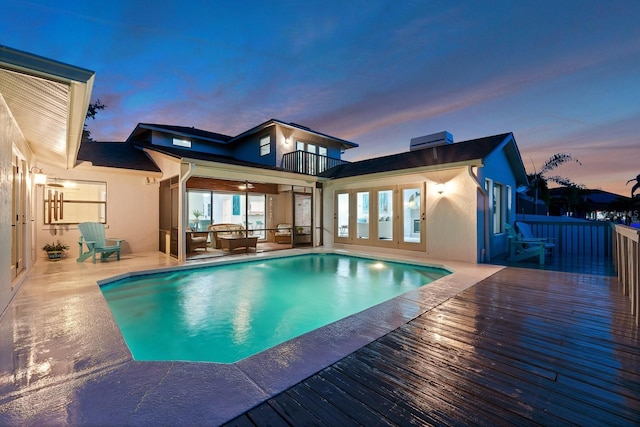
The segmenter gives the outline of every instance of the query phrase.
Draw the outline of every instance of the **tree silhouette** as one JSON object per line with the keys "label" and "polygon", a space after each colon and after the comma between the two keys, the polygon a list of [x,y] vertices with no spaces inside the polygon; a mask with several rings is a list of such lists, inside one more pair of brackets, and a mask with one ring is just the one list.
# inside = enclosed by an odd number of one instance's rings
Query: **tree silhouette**
{"label": "tree silhouette", "polygon": [[584,185],[575,183],[568,178],[557,175],[546,177],[547,173],[568,162],[575,162],[582,166],[580,161],[569,154],[565,153],[557,153],[550,157],[542,166],[539,172],[537,172],[534,163],[534,173],[527,175],[530,184],[530,188],[534,190],[534,213],[537,214],[537,203],[540,195],[544,200],[547,206],[549,202],[548,189],[548,181],[554,182],[562,186],[580,189],[584,189]]}
{"label": "tree silhouette", "polygon": [[106,107],[98,98],[95,103],[90,103],[88,107],[87,113],[85,119],[82,138],[83,141],[94,141],[91,137],[91,132],[87,128],[87,120],[90,119],[94,120],[99,111],[105,109]]}
{"label": "tree silhouette", "polygon": [[634,195],[635,191],[640,189],[640,173],[636,178],[628,180],[626,184],[627,185],[631,182],[636,181],[636,184],[632,187],[631,192],[631,198],[634,198]]}

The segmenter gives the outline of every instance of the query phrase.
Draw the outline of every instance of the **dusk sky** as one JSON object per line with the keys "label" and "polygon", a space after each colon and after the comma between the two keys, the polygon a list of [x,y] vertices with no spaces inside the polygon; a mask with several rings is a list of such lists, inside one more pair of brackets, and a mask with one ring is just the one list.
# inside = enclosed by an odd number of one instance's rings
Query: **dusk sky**
{"label": "dusk sky", "polygon": [[124,141],[139,122],[189,126],[233,136],[271,118],[297,123],[361,145],[345,154],[347,161],[408,151],[410,138],[446,130],[458,141],[513,131],[528,173],[555,153],[566,151],[583,163],[562,166],[553,172],[585,185],[628,196],[632,187],[625,182],[640,173],[640,0],[517,1],[431,1],[427,0],[363,1],[152,1],[36,1],[1,0],[0,44],[97,72],[92,100],[99,98],[108,108],[88,123],[94,139],[101,141]]}

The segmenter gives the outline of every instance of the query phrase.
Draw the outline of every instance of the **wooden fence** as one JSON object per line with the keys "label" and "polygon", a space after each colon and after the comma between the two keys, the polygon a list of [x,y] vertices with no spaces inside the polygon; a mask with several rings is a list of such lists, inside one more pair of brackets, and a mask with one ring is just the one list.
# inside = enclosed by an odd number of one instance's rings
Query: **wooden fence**
{"label": "wooden fence", "polygon": [[622,292],[629,297],[631,304],[631,312],[635,317],[636,325],[640,326],[640,300],[639,296],[640,288],[639,280],[640,260],[639,248],[640,234],[640,230],[630,227],[622,225],[615,225],[615,237],[613,240],[613,248],[614,264],[616,269]]}
{"label": "wooden fence", "polygon": [[586,221],[574,222],[538,220],[532,220],[528,219],[524,221],[530,225],[534,236],[547,238],[556,244],[556,252],[561,255],[567,256],[595,257],[599,258],[612,256],[612,242],[613,228],[610,222],[596,221]]}

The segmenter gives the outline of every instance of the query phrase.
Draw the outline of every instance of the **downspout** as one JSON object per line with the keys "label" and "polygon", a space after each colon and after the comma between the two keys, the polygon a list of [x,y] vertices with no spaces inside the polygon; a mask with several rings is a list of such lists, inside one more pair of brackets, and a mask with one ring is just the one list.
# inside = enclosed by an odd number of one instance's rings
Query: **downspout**
{"label": "downspout", "polygon": [[186,205],[185,201],[186,193],[186,182],[193,174],[195,170],[195,163],[188,163],[189,168],[186,174],[180,178],[180,185],[179,210],[180,214],[178,236],[179,234],[179,244],[178,259],[180,263],[184,263],[186,260],[186,232],[185,217],[188,218],[188,212],[186,212]]}
{"label": "downspout", "polygon": [[481,261],[482,263],[486,262],[491,259],[490,248],[489,230],[488,205],[488,195],[484,189],[479,182],[477,177],[472,171],[472,166],[468,166],[468,173],[472,180],[473,180],[482,196],[483,200],[483,208],[484,230],[484,247],[482,251]]}

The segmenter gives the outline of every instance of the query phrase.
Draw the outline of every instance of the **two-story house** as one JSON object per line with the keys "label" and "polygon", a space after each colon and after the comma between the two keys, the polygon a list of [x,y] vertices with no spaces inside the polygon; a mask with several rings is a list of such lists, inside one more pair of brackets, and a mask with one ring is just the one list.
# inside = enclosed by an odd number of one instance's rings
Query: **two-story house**
{"label": "two-story house", "polygon": [[528,181],[513,134],[509,133],[459,142],[446,132],[413,138],[406,152],[350,163],[340,159],[343,152],[359,145],[300,125],[272,119],[234,136],[180,126],[139,123],[125,142],[80,142],[82,127],[91,94],[94,76],[92,72],[9,49],[0,50],[0,143],[0,170],[4,171],[0,186],[0,194],[7,202],[0,207],[0,233],[12,249],[0,255],[0,310],[7,305],[38,256],[41,245],[56,239],[77,248],[79,222],[93,221],[105,224],[108,236],[123,238],[123,254],[159,250],[183,260],[187,259],[187,230],[206,230],[211,224],[236,224],[256,236],[259,242],[274,242],[279,225],[289,224],[292,235],[289,245],[355,249],[362,251],[407,251],[415,256],[444,261],[487,262],[502,256],[507,249],[503,223],[515,220],[515,189]]}

